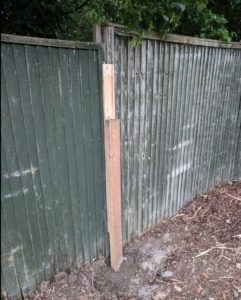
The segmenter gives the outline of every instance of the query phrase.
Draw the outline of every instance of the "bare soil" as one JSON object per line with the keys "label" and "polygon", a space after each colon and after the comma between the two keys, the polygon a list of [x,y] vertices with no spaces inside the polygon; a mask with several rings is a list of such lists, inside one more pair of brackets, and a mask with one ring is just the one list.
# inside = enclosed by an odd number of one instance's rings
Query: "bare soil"
{"label": "bare soil", "polygon": [[124,260],[119,271],[115,272],[110,268],[108,259],[97,261],[75,272],[68,274],[63,272],[56,275],[53,282],[43,282],[38,291],[29,296],[29,300],[63,300],[112,299],[148,299],[186,299],[190,300],[198,299],[219,300],[241,299],[241,181],[237,182],[230,182],[210,189],[208,193],[200,195],[172,217],[163,220],[156,226],[145,234],[124,246]]}

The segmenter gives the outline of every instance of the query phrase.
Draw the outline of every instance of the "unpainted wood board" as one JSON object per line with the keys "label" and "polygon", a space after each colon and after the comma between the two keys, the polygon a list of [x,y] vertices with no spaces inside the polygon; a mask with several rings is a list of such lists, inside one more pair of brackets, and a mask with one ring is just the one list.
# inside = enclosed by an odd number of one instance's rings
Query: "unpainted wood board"
{"label": "unpainted wood board", "polygon": [[105,120],[110,119],[115,119],[115,99],[114,80],[114,65],[112,64],[104,64],[102,65],[103,85],[103,89],[104,109],[104,118]]}
{"label": "unpainted wood board", "polygon": [[120,155],[120,120],[116,119],[105,120],[105,129],[106,161],[106,180],[107,200],[108,222],[108,228],[110,240],[111,265],[114,271],[118,271],[122,260],[122,239],[121,216],[121,188]]}

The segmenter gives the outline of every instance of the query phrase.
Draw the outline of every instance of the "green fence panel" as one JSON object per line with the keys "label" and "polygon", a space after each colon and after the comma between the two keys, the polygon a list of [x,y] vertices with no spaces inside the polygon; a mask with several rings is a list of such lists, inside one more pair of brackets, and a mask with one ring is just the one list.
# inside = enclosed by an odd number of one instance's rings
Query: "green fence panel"
{"label": "green fence panel", "polygon": [[1,54],[1,114],[2,118],[1,175],[2,192],[1,196],[2,268],[2,289],[7,291],[10,299],[19,299],[36,289],[41,281],[48,279],[57,272],[80,267],[105,254],[107,246],[105,191],[104,153],[101,87],[101,65],[103,58],[102,51],[98,44],[66,42],[3,35]]}

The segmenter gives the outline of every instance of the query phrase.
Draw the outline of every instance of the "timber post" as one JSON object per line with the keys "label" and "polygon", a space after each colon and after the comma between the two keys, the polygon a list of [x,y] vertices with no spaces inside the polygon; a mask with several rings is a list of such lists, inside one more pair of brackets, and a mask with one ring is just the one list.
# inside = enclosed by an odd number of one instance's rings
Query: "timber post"
{"label": "timber post", "polygon": [[109,239],[110,246],[111,266],[114,271],[118,271],[122,261],[123,256],[122,249],[122,238],[121,205],[121,159],[120,124],[120,120],[116,118],[115,109],[115,89],[114,66],[114,28],[110,26],[107,26],[103,28],[99,25],[95,25],[93,31],[94,41],[103,44],[105,51],[105,64],[102,65],[102,75],[104,123],[105,147],[106,184],[107,212],[107,216]]}

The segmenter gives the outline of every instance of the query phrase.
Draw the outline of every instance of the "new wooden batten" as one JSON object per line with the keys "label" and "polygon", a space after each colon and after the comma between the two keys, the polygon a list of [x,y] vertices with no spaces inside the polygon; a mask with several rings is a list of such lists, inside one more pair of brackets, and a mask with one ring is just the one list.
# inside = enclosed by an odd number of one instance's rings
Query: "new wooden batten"
{"label": "new wooden batten", "polygon": [[109,237],[110,244],[111,266],[115,271],[118,271],[122,260],[122,235],[121,212],[121,177],[120,154],[120,119],[115,119],[114,74],[114,64],[103,64],[102,68],[103,82],[103,92],[104,114],[105,154],[106,176],[106,187],[107,209],[107,217]]}

